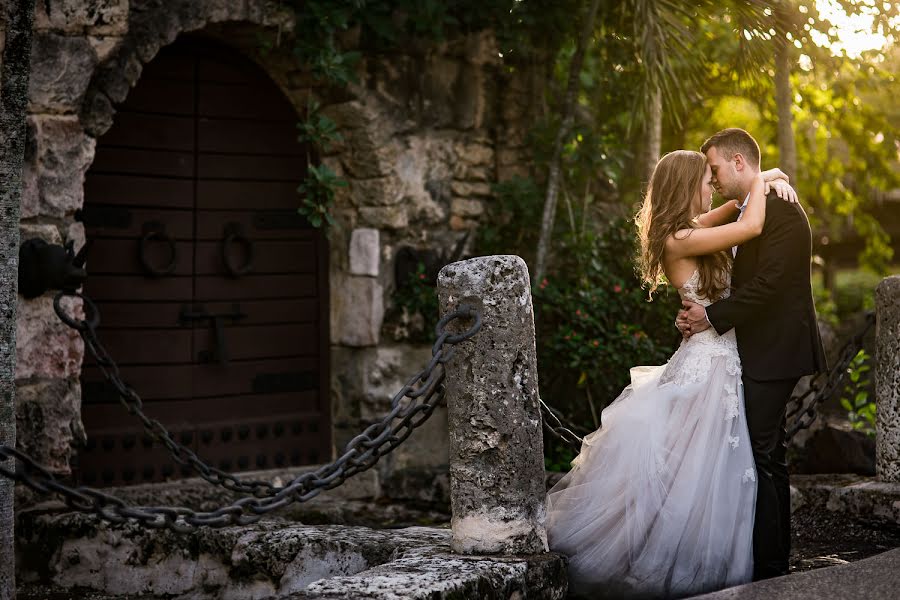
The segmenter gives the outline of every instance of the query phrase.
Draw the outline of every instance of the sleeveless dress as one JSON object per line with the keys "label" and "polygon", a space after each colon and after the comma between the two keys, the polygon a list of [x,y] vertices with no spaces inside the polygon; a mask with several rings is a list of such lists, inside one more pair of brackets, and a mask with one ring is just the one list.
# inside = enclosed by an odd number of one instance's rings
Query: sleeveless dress
{"label": "sleeveless dress", "polygon": [[[547,492],[547,532],[550,549],[568,556],[570,593],[591,598],[658,598],[687,596],[749,582],[752,578],[752,537],[756,491],[755,467],[744,414],[740,364],[734,329],[720,336],[711,328],[684,341],[665,365],[632,367],[630,384],[602,413],[602,427],[586,436],[570,471]],[[698,295],[699,271],[695,271],[680,290],[682,297],[707,306],[711,301]]]}

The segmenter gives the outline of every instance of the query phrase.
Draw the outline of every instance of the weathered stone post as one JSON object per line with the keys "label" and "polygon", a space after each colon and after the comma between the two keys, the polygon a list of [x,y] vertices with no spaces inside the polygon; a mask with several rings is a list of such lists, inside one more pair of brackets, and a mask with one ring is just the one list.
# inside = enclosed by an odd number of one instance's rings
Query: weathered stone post
{"label": "weathered stone post", "polygon": [[[444,267],[438,276],[438,291],[442,316],[467,303],[482,312],[483,324],[479,334],[457,346],[455,358],[447,365],[447,399],[449,418],[452,551],[469,554],[527,554],[547,551],[545,516],[545,488],[541,417],[539,403],[533,311],[528,268],[519,256],[486,256],[453,263]],[[462,329],[464,324],[449,326]]]}
{"label": "weathered stone post", "polygon": [[880,481],[900,483],[900,276],[893,276],[884,279],[876,288],[876,343],[874,372],[876,399],[876,474]]}

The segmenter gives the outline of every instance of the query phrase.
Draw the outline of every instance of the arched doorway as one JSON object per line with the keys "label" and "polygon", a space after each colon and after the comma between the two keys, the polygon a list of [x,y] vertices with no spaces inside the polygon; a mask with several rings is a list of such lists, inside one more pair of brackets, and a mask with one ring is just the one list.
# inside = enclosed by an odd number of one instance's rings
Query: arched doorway
{"label": "arched doorway", "polygon": [[[239,471],[315,463],[330,459],[331,435],[328,383],[327,245],[323,235],[296,213],[300,202],[296,189],[306,172],[305,148],[297,142],[296,112],[274,84],[257,66],[232,50],[207,40],[186,38],[167,46],[144,69],[141,79],[118,110],[112,128],[98,140],[95,161],[86,176],[84,208],[80,215],[91,243],[85,293],[96,301],[102,315],[99,337],[121,368],[121,375],[143,397],[146,414],[163,422],[179,440],[217,468]],[[89,356],[82,372],[82,414],[89,441],[79,453],[74,470],[77,480],[90,484],[113,485],[158,481],[192,474],[176,465],[161,446],[151,444],[137,419],[127,414]]]}

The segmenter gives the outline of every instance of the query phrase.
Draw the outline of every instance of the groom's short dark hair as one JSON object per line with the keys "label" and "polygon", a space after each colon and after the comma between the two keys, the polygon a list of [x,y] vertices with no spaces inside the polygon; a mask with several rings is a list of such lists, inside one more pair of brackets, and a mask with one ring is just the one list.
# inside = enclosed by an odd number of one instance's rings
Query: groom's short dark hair
{"label": "groom's short dark hair", "polygon": [[714,146],[721,152],[724,160],[731,160],[736,153],[741,153],[748,162],[759,168],[761,156],[759,145],[753,137],[745,130],[738,128],[727,128],[716,133],[705,141],[701,147],[701,152],[706,154],[709,149]]}

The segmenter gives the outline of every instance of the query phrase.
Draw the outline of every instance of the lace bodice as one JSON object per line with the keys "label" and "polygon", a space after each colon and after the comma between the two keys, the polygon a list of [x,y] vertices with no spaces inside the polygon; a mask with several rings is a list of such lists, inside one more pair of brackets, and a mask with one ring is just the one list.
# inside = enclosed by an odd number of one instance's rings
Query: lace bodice
{"label": "lace bodice", "polygon": [[[713,327],[701,332],[693,335],[688,339],[683,341],[678,349],[668,362],[660,383],[672,382],[678,385],[686,385],[700,381],[709,376],[713,358],[720,357],[725,358],[725,367],[730,375],[740,375],[741,369],[734,329],[719,335]],[[679,290],[682,299],[689,300],[708,307],[713,301],[699,294],[699,270],[695,270]],[[734,407],[728,405],[727,412],[731,416],[736,408],[736,401],[733,390],[726,390],[730,405],[733,403]],[[727,298],[731,293],[727,287],[718,299]],[[730,285],[730,273],[725,280]]]}
{"label": "lace bodice", "polygon": [[[695,269],[688,279],[679,290],[680,294],[683,299],[692,301],[705,306],[712,304],[714,300],[701,296],[699,289],[700,281],[700,274],[699,269]],[[726,277],[726,286],[719,299],[730,297],[730,290],[727,286],[730,286],[730,271]]]}

